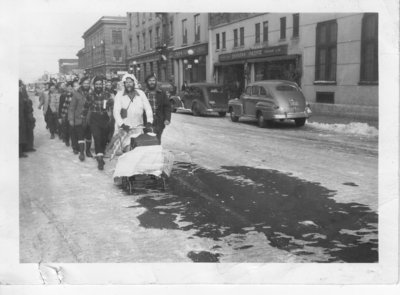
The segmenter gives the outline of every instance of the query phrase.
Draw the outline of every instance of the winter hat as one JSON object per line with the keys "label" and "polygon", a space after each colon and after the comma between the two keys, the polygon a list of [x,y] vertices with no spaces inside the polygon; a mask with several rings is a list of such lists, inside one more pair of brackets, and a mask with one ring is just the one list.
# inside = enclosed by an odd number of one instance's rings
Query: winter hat
{"label": "winter hat", "polygon": [[129,73],[125,74],[122,78],[122,82],[125,83],[128,78],[133,80],[136,86],[138,83],[138,82],[136,78],[133,74],[127,74]]}
{"label": "winter hat", "polygon": [[103,77],[101,76],[95,76],[93,80],[93,84],[94,84],[98,81],[103,81]]}
{"label": "winter hat", "polygon": [[90,78],[87,76],[85,76],[81,78],[79,84],[82,85],[84,81],[89,80],[90,82]]}

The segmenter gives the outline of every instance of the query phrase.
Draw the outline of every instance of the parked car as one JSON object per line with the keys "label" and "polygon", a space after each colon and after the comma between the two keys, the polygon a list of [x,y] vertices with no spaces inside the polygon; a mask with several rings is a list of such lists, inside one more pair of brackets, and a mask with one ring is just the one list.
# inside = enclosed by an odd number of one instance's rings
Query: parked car
{"label": "parked car", "polygon": [[209,83],[193,83],[188,85],[187,90],[181,92],[180,95],[171,96],[170,98],[171,106],[173,111],[180,110],[188,110],[192,112],[194,116],[198,116],[203,114],[218,113],[221,117],[225,116],[228,110],[228,94],[223,86],[219,84]]}
{"label": "parked car", "polygon": [[251,83],[246,88],[244,93],[238,98],[229,100],[229,111],[232,122],[237,122],[240,117],[248,117],[257,118],[259,127],[265,127],[272,124],[275,120],[294,120],[296,126],[300,127],[304,125],[307,119],[311,114],[311,110],[306,102],[305,98],[301,90],[295,82],[280,80],[265,80]]}
{"label": "parked car", "polygon": [[166,92],[168,99],[171,95],[175,95],[176,89],[176,87],[169,82],[167,82],[157,81],[157,86],[162,90]]}

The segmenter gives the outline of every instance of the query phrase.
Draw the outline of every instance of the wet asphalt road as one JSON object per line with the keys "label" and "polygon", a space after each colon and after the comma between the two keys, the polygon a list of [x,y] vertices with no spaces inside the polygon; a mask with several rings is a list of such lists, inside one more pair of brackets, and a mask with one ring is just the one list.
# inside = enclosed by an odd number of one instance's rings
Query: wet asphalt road
{"label": "wet asphalt road", "polygon": [[233,124],[229,119],[215,116],[197,117],[184,113],[173,114],[172,123],[164,133],[163,146],[174,154],[175,160],[173,171],[165,190],[138,190],[130,195],[112,184],[112,174],[116,161],[107,162],[105,172],[97,171],[95,161],[88,159],[82,164],[59,140],[51,140],[43,125],[41,112],[35,112],[38,123],[36,130],[37,152],[20,161],[20,205],[20,248],[21,262],[283,262],[378,262],[377,168],[378,160],[377,137],[341,134],[306,126],[298,129],[289,123],[279,123],[272,128],[260,129],[251,120]]}

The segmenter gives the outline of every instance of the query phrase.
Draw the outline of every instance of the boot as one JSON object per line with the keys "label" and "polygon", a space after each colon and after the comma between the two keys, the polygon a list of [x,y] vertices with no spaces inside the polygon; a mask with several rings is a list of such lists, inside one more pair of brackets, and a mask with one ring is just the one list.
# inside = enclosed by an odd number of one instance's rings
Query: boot
{"label": "boot", "polygon": [[98,170],[103,170],[104,168],[105,163],[103,159],[103,155],[100,155],[96,156],[96,159],[98,163]]}
{"label": "boot", "polygon": [[79,155],[79,159],[80,161],[84,161],[85,159],[85,152],[84,154],[85,148],[85,144],[84,142],[80,142],[79,145],[79,150],[80,154]]}
{"label": "boot", "polygon": [[91,157],[92,159],[93,155],[91,153],[90,149],[91,147],[91,141],[86,141],[86,155],[87,157]]}

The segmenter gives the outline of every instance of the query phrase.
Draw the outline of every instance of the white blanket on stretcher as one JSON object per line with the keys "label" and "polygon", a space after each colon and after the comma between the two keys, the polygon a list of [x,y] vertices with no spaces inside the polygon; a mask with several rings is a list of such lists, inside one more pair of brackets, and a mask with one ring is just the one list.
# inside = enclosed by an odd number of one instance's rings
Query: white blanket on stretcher
{"label": "white blanket on stretcher", "polygon": [[124,154],[119,157],[113,177],[114,179],[125,176],[126,177],[143,174],[148,174],[157,176],[161,176],[163,173],[169,177],[172,169],[173,163],[174,158],[171,152],[163,149],[161,145],[155,145],[153,146],[145,146],[137,147],[131,151]]}

